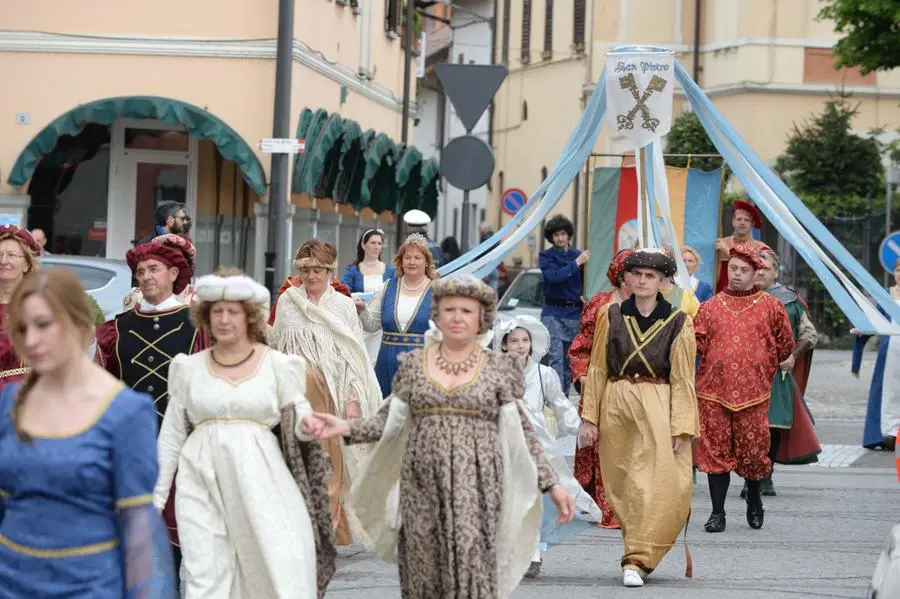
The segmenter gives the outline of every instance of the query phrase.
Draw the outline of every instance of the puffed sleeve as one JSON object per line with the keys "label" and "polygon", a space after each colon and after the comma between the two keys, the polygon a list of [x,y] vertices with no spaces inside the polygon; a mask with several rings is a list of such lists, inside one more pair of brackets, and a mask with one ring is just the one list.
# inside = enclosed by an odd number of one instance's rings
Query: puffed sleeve
{"label": "puffed sleeve", "polygon": [[575,383],[579,391],[582,384],[581,378],[587,375],[591,354],[597,316],[602,307],[608,304],[613,296],[610,292],[599,292],[593,296],[583,310],[578,333],[571,345],[568,354]]}
{"label": "puffed sleeve", "polygon": [[[362,418],[349,421],[350,435],[345,438],[346,444],[361,444],[377,442],[383,434],[389,412],[391,401],[387,397],[374,415],[368,418]],[[415,376],[415,368],[420,368],[423,350],[418,349],[398,355],[398,367],[392,381],[391,394],[408,403]]]}
{"label": "puffed sleeve", "polygon": [[367,304],[366,309],[359,313],[359,319],[362,325],[362,329],[367,332],[372,333],[381,330],[382,326],[382,314],[384,297],[385,285],[376,292],[371,301]]}
{"label": "puffed sleeve", "polygon": [[113,485],[120,528],[126,599],[149,598],[173,598],[176,591],[174,564],[168,536],[159,513],[152,504],[152,495],[158,472],[156,445],[156,417],[150,396],[130,392],[118,400],[125,404],[123,417],[116,423],[112,441]]}
{"label": "puffed sleeve", "polygon": [[96,350],[95,362],[104,368],[115,377],[121,379],[121,371],[116,354],[116,347],[118,339],[118,333],[115,318],[96,327]]}
{"label": "puffed sleeve", "polygon": [[576,409],[563,392],[558,375],[552,368],[539,366],[543,388],[545,405],[553,410],[558,430],[558,436],[561,437],[578,434],[581,421]]}
{"label": "puffed sleeve", "polygon": [[711,303],[707,302],[701,305],[693,322],[694,326],[696,349],[696,353],[702,355],[706,353],[708,346],[708,335],[707,331],[708,327],[707,322]]}
{"label": "puffed sleeve", "polygon": [[501,374],[498,395],[501,404],[512,402],[516,403],[527,446],[538,469],[538,485],[541,491],[545,492],[558,483],[558,477],[546,457],[539,439],[532,426],[523,401],[525,390],[523,367],[521,360],[509,354],[491,354],[499,363],[498,367]]}
{"label": "puffed sleeve", "polygon": [[303,417],[312,412],[311,406],[306,397],[306,363],[302,356],[279,354],[280,359],[277,364],[276,376],[278,381],[278,401],[280,410],[292,405],[294,409],[296,423],[294,433],[299,440],[305,442],[311,441],[313,437],[301,430],[300,424]]}
{"label": "puffed sleeve", "polygon": [[696,344],[694,338],[694,329],[692,319],[687,315],[681,331],[677,336],[670,350],[670,374],[669,378],[671,391],[670,424],[672,437],[686,435],[694,438],[699,436],[699,418],[695,385]]}
{"label": "puffed sleeve", "polygon": [[774,337],[776,345],[777,357],[779,363],[783,362],[791,356],[795,345],[792,329],[788,315],[783,305],[776,300],[773,302],[772,317],[772,325]]}
{"label": "puffed sleeve", "polygon": [[161,511],[166,505],[174,477],[177,470],[180,453],[188,435],[187,428],[187,417],[185,405],[188,400],[189,386],[187,380],[187,364],[188,356],[179,353],[169,365],[168,395],[168,404],[161,427],[157,445],[159,457],[159,477],[154,492],[154,505]]}
{"label": "puffed sleeve", "polygon": [[607,351],[609,324],[608,305],[598,314],[596,323],[589,368],[585,383],[582,389],[581,404],[580,409],[582,419],[596,425],[599,423],[601,406],[608,378]]}

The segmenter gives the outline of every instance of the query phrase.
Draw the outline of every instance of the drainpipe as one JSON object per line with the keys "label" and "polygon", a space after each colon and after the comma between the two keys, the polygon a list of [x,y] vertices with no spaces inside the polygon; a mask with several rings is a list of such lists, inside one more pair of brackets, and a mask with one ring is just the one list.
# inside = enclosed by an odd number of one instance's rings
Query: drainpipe
{"label": "drainpipe", "polygon": [[695,0],[695,19],[694,44],[693,61],[693,81],[699,85],[700,63],[700,52],[701,30],[701,0]]}
{"label": "drainpipe", "polygon": [[[497,20],[497,16],[499,8],[499,0],[494,0],[493,5],[493,10],[489,25],[490,29],[491,54],[490,65],[496,64],[496,45],[495,41],[496,37]],[[495,103],[492,97],[490,105],[488,139],[488,145],[494,150],[493,138],[494,140],[494,113]],[[504,190],[499,190],[497,194],[502,194]]]}
{"label": "drainpipe", "polygon": [[[289,199],[289,154],[273,153],[271,157],[271,175],[269,197],[267,248],[265,259],[265,283],[274,297],[280,283],[285,277],[285,262],[287,223],[287,206]],[[279,0],[273,132],[275,138],[290,138],[292,58],[294,12],[294,0]]]}

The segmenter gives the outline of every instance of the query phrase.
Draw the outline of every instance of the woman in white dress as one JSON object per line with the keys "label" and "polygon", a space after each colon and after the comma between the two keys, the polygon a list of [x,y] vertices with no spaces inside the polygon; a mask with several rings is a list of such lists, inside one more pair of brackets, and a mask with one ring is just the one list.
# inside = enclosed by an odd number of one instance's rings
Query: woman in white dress
{"label": "woman in white dress", "polygon": [[[345,269],[341,282],[348,286],[354,299],[363,299],[370,298],[383,287],[384,283],[395,275],[395,267],[391,264],[386,264],[380,259],[384,241],[384,233],[381,229],[373,228],[364,232],[358,243],[356,260]],[[374,364],[377,358],[382,338],[381,330],[371,333],[364,333],[364,341],[370,357],[370,361]]]}
{"label": "woman in white dress", "polygon": [[[195,309],[196,322],[216,341],[213,347],[197,354],[176,356],[169,368],[169,401],[158,442],[160,474],[153,498],[155,507],[163,509],[177,470],[176,511],[183,554],[185,598],[231,598],[284,597],[311,599],[324,592],[322,576],[330,577],[334,567],[320,561],[317,585],[317,540],[321,554],[330,554],[328,544],[333,538],[327,508],[321,509],[326,468],[324,451],[305,432],[311,409],[304,395],[306,374],[304,361],[265,346],[263,310],[270,292],[247,276],[207,276],[198,280],[196,287],[199,302]],[[305,477],[288,458],[304,452],[285,451],[298,446],[310,446],[304,457],[320,455],[304,465]],[[272,428],[291,422],[289,430],[281,429],[282,448]]]}
{"label": "woman in white dress", "polygon": [[[321,372],[328,392],[306,394],[315,411],[327,412],[348,419],[373,416],[382,402],[381,392],[365,347],[362,342],[362,331],[354,300],[334,290],[330,283],[337,259],[337,250],[333,244],[314,239],[303,244],[298,250],[294,264],[303,284],[285,290],[278,300],[273,331],[274,345],[280,352],[303,357],[309,366]],[[342,447],[338,441],[327,445],[335,474],[328,484],[331,501],[332,519],[338,544],[345,545],[352,542],[341,505],[348,506],[349,485],[356,479],[366,447]]]}
{"label": "woman in white dress", "polygon": [[[524,314],[510,319],[498,320],[494,328],[494,344],[501,352],[519,356],[525,361],[525,392],[523,400],[530,421],[547,457],[561,484],[575,500],[579,520],[562,530],[555,523],[556,511],[546,500],[542,517],[542,540],[525,575],[528,579],[537,577],[542,563],[542,553],[546,552],[550,543],[557,544],[588,526],[587,522],[599,523],[602,515],[599,507],[573,476],[564,456],[557,450],[556,437],[577,436],[581,420],[575,407],[564,394],[558,375],[552,368],[539,364],[550,348],[550,333],[539,319]],[[547,415],[552,415],[556,422],[557,434],[550,431]]]}

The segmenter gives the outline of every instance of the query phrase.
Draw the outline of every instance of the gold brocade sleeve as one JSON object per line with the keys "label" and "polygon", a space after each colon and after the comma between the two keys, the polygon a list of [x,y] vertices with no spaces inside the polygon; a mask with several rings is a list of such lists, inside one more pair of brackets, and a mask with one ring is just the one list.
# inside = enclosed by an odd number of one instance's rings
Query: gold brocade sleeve
{"label": "gold brocade sleeve", "polygon": [[694,293],[686,289],[682,290],[682,294],[680,306],[680,309],[686,313],[692,318],[696,317],[698,311],[700,307],[700,303],[695,297]]}
{"label": "gold brocade sleeve", "polygon": [[671,390],[670,421],[671,433],[673,437],[685,435],[695,438],[699,436],[700,431],[697,399],[695,389],[695,381],[696,345],[693,321],[688,315],[685,321],[681,331],[677,336],[670,350],[670,386]]}
{"label": "gold brocade sleeve", "polygon": [[609,306],[605,306],[597,315],[593,343],[588,371],[583,389],[581,411],[582,419],[597,425],[599,421],[602,401],[608,377],[607,356],[607,350],[609,326]]}

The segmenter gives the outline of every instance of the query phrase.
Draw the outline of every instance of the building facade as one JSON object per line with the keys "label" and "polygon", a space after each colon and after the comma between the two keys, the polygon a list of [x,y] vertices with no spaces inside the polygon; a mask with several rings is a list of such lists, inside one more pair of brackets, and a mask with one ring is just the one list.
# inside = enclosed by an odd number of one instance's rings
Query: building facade
{"label": "building facade", "polygon": [[[270,156],[257,149],[258,141],[272,136],[278,3],[250,3],[227,0],[142,4],[98,0],[88,10],[81,4],[16,3],[0,0],[0,71],[15,75],[15,84],[5,86],[0,105],[0,219],[46,230],[51,252],[122,258],[132,242],[153,232],[155,205],[166,198],[186,202],[193,220],[191,235],[198,247],[198,274],[209,272],[218,264],[240,265],[261,279],[265,239]],[[403,55],[399,1],[296,0],[292,57],[292,130],[305,139],[307,152],[294,158],[286,263],[298,245],[313,236],[339,244],[341,267],[354,259],[357,237],[372,226],[390,230],[400,204],[393,189],[384,190],[401,162],[415,175],[403,181],[426,189],[423,171],[437,168],[423,163],[417,150],[398,144],[402,123]],[[371,172],[354,166],[366,157],[376,159]],[[331,200],[344,178],[340,203]]]}
{"label": "building facade", "polygon": [[[670,47],[728,121],[763,159],[772,162],[783,150],[792,126],[821,111],[829,95],[839,90],[851,92],[860,109],[853,126],[861,136],[878,127],[895,128],[900,119],[900,70],[861,75],[857,69],[834,69],[832,49],[837,38],[830,23],[816,20],[821,3],[816,0],[704,0],[573,0],[564,3],[552,0],[499,0],[496,41],[498,61],[506,62],[511,73],[495,99],[493,141],[497,158],[497,168],[487,218],[498,225],[510,218],[500,211],[497,199],[505,188],[518,187],[530,192],[536,189],[558,157],[606,63],[606,53],[616,46],[642,44]],[[586,238],[585,206],[590,194],[581,175],[561,201],[557,210],[576,221],[578,244]],[[597,154],[622,154],[626,146],[605,125],[594,148]],[[523,244],[511,257],[527,266],[536,264],[536,253],[544,243],[538,230],[529,244]],[[675,115],[687,108],[680,90],[676,88]],[[621,164],[621,158],[596,159],[595,166]]]}

